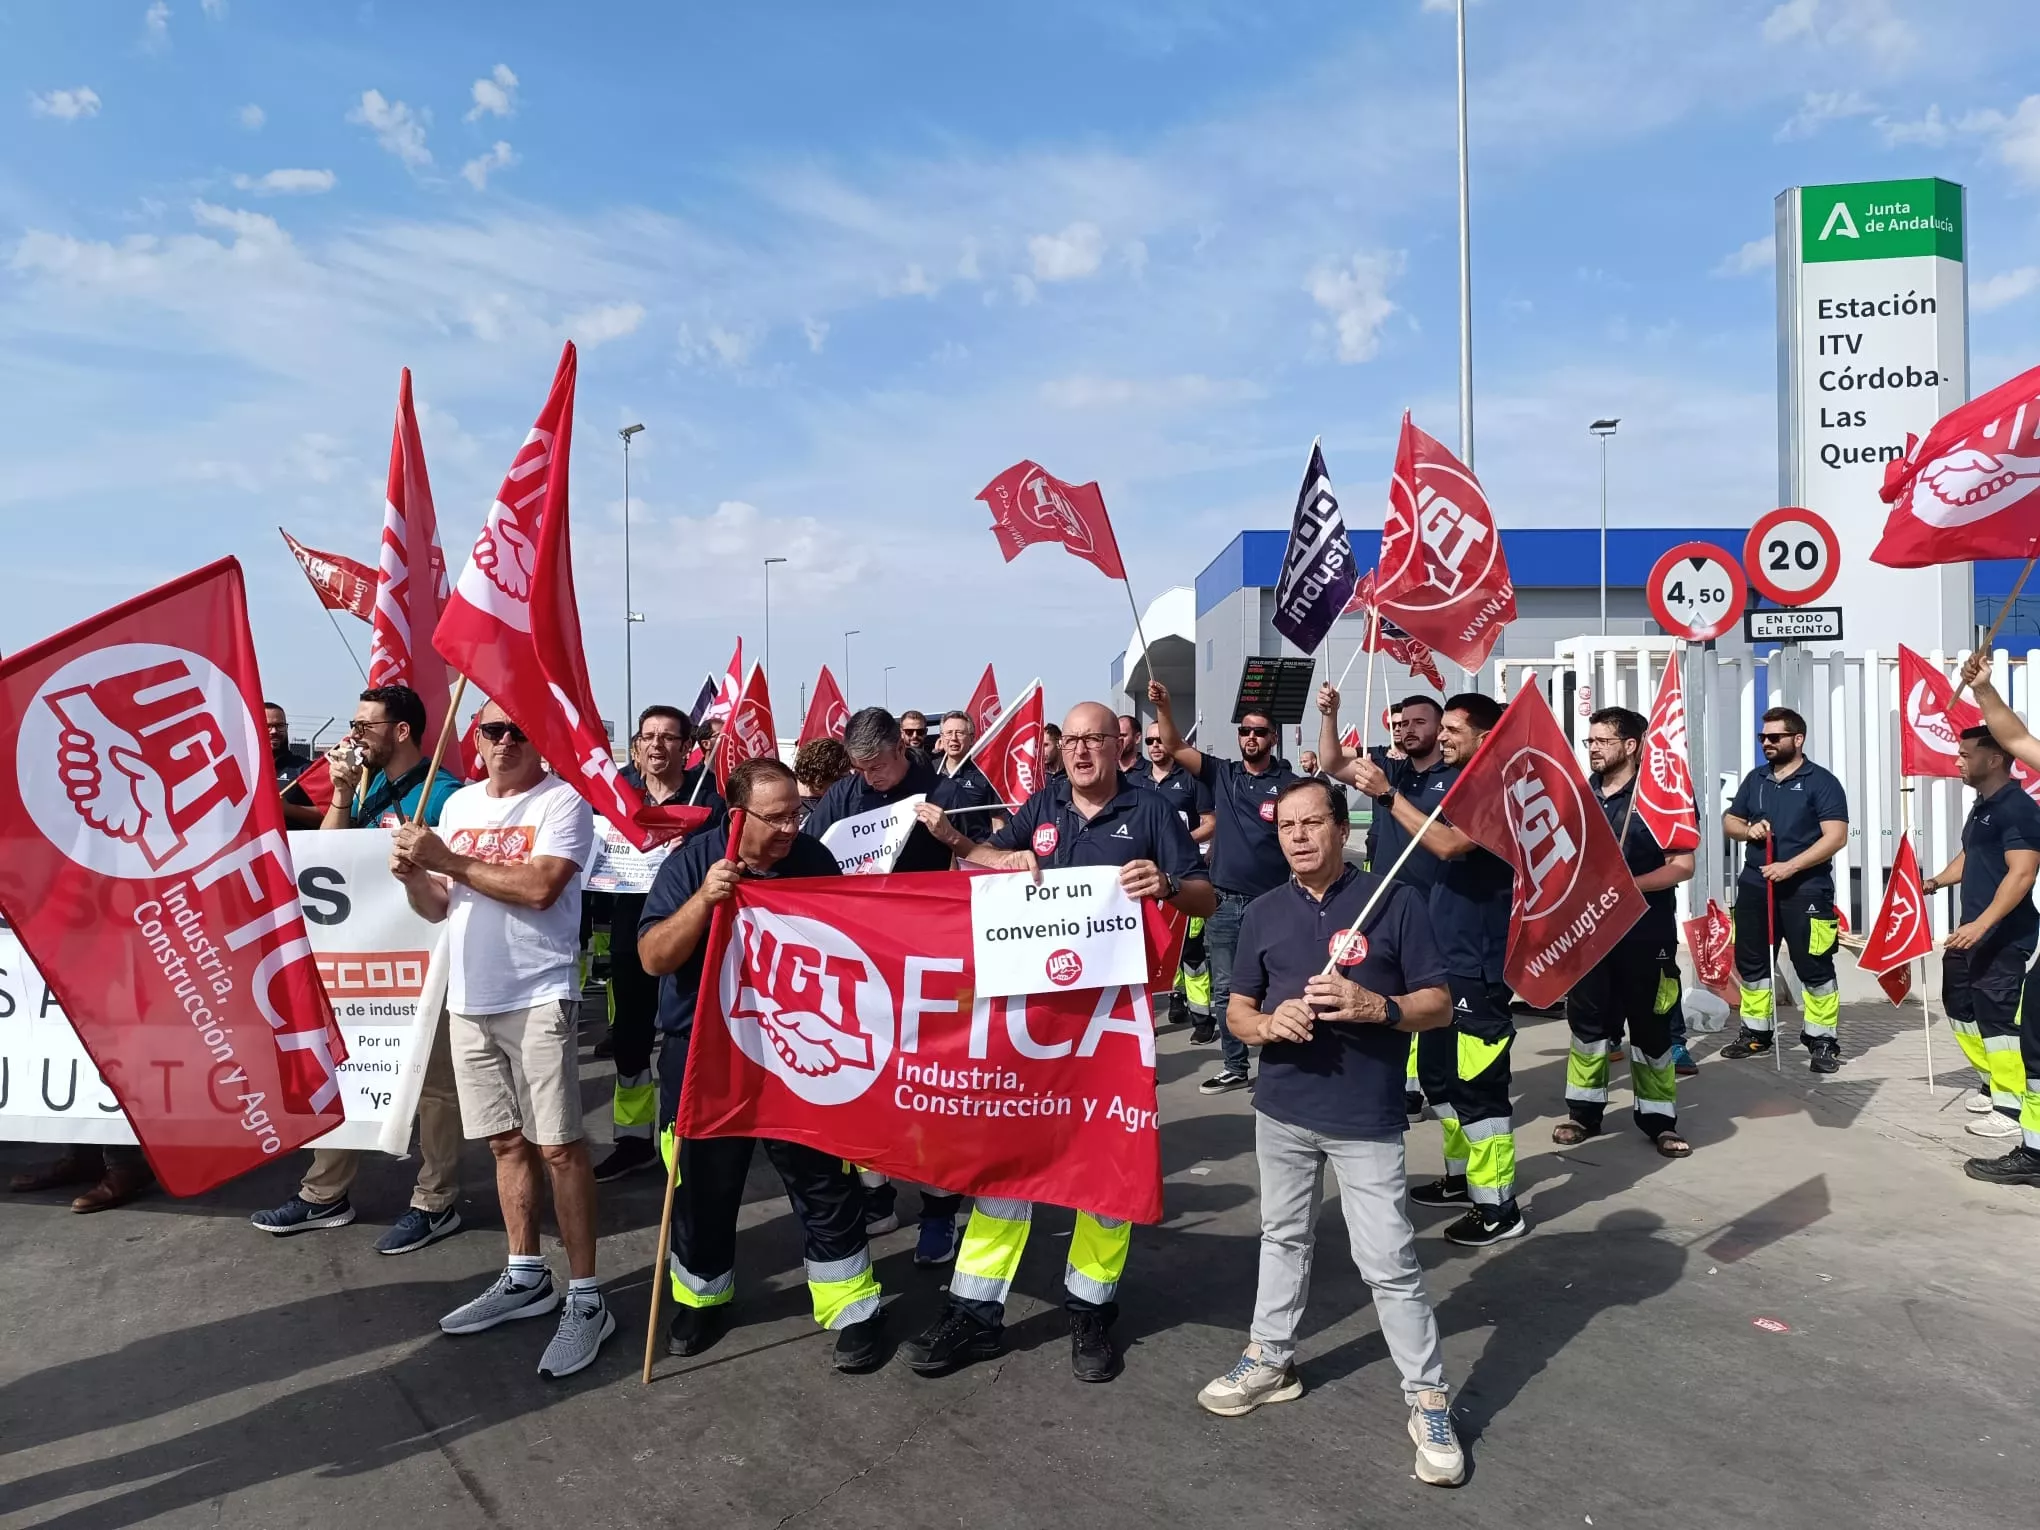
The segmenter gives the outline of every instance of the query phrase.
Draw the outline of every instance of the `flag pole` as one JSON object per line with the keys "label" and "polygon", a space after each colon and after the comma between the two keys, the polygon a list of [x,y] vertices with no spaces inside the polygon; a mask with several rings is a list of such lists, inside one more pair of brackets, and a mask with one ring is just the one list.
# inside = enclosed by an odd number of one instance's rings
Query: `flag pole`
{"label": "flag pole", "polygon": [[[1341,935],[1333,949],[1343,949],[1348,938],[1361,929],[1404,865],[1422,842],[1428,830],[1440,818],[1444,805],[1442,801],[1431,812],[1419,830],[1410,839],[1379,883],[1354,921]],[[1336,956],[1331,956],[1319,975],[1326,976],[1332,975],[1338,963]]]}
{"label": "flag pole", "polygon": [[[1782,1050],[1780,1044],[1780,1015],[1778,969],[1776,954],[1775,896],[1777,883],[1765,877],[1767,897],[1767,959],[1769,966],[1771,989],[1774,1072],[1782,1073]],[[1775,862],[1775,837],[1767,834],[1765,866],[1769,866]]]}
{"label": "flag pole", "polygon": [[[2027,559],[1993,621],[1974,651],[1987,652],[1991,649],[1998,634],[2040,556],[2040,539],[2036,539],[2035,549]],[[1952,699],[1959,700],[1968,686],[1958,672]]]}
{"label": "flag pole", "polygon": [[[1643,746],[1648,743],[1650,734],[1649,719],[1647,716],[1645,737],[1640,741],[1630,799],[1625,812],[1621,833],[1618,837],[1618,846],[1626,856],[1627,835],[1635,810],[1637,797],[1640,790],[1643,762]],[[1668,669],[1679,664],[1682,645],[1675,641],[1668,658]],[[1697,791],[1696,787],[1696,817],[1697,821]]]}
{"label": "flag pole", "polygon": [[[1368,670],[1365,708],[1362,721],[1358,756],[1364,758],[1366,754],[1367,742],[1374,714],[1373,704],[1375,679],[1380,666],[1370,660]],[[1378,609],[1370,606],[1365,650],[1372,652],[1376,646],[1378,629]]]}
{"label": "flag pole", "polygon": [[1122,572],[1121,581],[1129,601],[1129,605],[1133,615],[1136,632],[1141,648],[1143,661],[1148,663],[1150,681],[1155,678],[1150,657],[1150,652],[1143,630],[1140,613],[1129,579]]}
{"label": "flag pole", "polygon": [[[1934,1093],[1934,1071],[1932,1057],[1931,1024],[1931,1011],[1927,990],[1927,971],[1924,957],[1916,958],[1918,965],[1919,989],[1923,1014],[1923,1035],[1926,1051],[1926,1084],[1931,1098]],[[1911,798],[1914,788],[1909,782],[1900,787],[1901,809],[1901,844],[1909,842]],[[1923,907],[1920,912],[1923,921],[1927,920],[1927,910]]]}
{"label": "flag pole", "polygon": [[1024,702],[1028,694],[1041,686],[1037,676],[1026,685],[1012,704],[1004,707],[991,723],[977,735],[958,768],[971,763],[981,747],[999,727],[1012,710]]}
{"label": "flag pole", "polygon": [[429,801],[430,792],[441,763],[455,724],[458,709],[469,681],[465,675],[460,675],[452,693],[426,776],[422,784],[416,810],[412,821],[414,825],[423,825]]}
{"label": "flag pole", "polygon": [[331,607],[325,606],[322,600],[321,606],[338,638],[348,653],[366,687],[370,684],[367,672],[339,625]]}

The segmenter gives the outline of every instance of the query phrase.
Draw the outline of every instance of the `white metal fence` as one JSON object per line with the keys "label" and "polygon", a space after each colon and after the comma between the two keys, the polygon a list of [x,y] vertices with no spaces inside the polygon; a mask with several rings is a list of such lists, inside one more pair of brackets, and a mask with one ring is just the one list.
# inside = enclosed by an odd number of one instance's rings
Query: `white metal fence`
{"label": "white metal fence", "polygon": [[[1852,929],[1864,929],[1880,903],[1901,832],[1909,823],[1924,877],[1946,866],[1960,848],[1960,829],[1974,793],[1954,779],[1900,778],[1900,704],[1896,653],[1834,651],[1821,657],[1793,647],[1768,655],[1729,655],[1660,638],[1583,638],[1560,646],[1554,658],[1497,661],[1497,695],[1507,698],[1535,672],[1585,763],[1586,716],[1599,707],[1621,704],[1647,715],[1671,653],[1682,650],[1692,769],[1702,813],[1703,841],[1694,882],[1682,890],[1681,911],[1714,895],[1727,903],[1743,848],[1721,838],[1720,815],[1744,773],[1761,763],[1757,719],[1771,705],[1790,705],[1808,720],[1807,754],[1842,780],[1850,805],[1850,841],[1834,863],[1837,895]],[[2040,648],[2015,655],[2000,648],[1993,653],[1993,682],[2019,716],[2031,720],[2040,701]],[[1953,926],[1953,891],[1932,900],[1934,932],[1941,937]],[[1927,653],[1928,661],[1952,676],[1968,654]]]}

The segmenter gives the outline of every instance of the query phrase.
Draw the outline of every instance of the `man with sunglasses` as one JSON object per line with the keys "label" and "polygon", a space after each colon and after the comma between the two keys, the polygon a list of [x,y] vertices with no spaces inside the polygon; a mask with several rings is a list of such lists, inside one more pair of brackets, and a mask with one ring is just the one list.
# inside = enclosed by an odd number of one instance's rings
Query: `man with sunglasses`
{"label": "man with sunglasses", "polygon": [[[931,804],[917,809],[922,825],[971,866],[1008,871],[1090,866],[1119,868],[1120,883],[1131,898],[1164,901],[1191,917],[1209,917],[1216,901],[1207,874],[1181,819],[1155,792],[1136,783],[1118,769],[1119,742],[1113,714],[1100,703],[1082,703],[1067,715],[1061,737],[1066,776],[1034,792],[986,845],[973,845]],[[940,1318],[904,1347],[903,1355],[916,1373],[933,1375],[1002,1352],[1005,1303],[1026,1246],[1033,1211],[1030,1202],[977,1196],[950,1284],[950,1301]],[[1117,1372],[1118,1352],[1109,1334],[1118,1310],[1116,1295],[1130,1247],[1131,1225],[1079,1209],[1064,1276],[1074,1375],[1083,1382],[1109,1382]]]}
{"label": "man with sunglasses", "polygon": [[[442,1331],[460,1336],[560,1309],[560,1323],[537,1368],[548,1380],[565,1377],[590,1366],[616,1325],[596,1278],[596,1193],[583,1125],[576,1028],[582,872],[593,848],[592,809],[566,781],[549,774],[531,741],[493,699],[481,709],[477,731],[487,780],[459,790],[442,810],[439,834],[409,823],[397,830],[391,865],[415,910],[432,922],[447,922],[448,1026],[464,1131],[490,1145],[509,1246],[506,1269],[484,1293],[440,1318]],[[571,1279],[563,1300],[540,1248],[541,1178],[548,1178]]]}
{"label": "man with sunglasses", "polygon": [[929,752],[929,722],[926,714],[916,709],[908,709],[899,715],[899,729],[901,741],[909,752],[925,760]]}
{"label": "man with sunglasses", "polygon": [[1737,886],[1733,921],[1742,1019],[1737,1037],[1721,1049],[1719,1056],[1732,1060],[1769,1054],[1775,1040],[1774,938],[1783,940],[1803,987],[1802,1036],[1813,1074],[1836,1073],[1841,1057],[1837,1036],[1840,1004],[1834,959],[1839,927],[1831,860],[1848,842],[1848,808],[1845,791],[1838,779],[1803,755],[1807,723],[1795,710],[1777,705],[1764,713],[1759,738],[1767,764],[1747,774],[1724,815],[1724,833],[1749,845]]}
{"label": "man with sunglasses", "polygon": [[1233,761],[1200,750],[1185,741],[1173,717],[1169,691],[1164,683],[1151,679],[1147,695],[1156,712],[1155,728],[1169,754],[1207,789],[1214,804],[1216,823],[1211,842],[1210,872],[1219,899],[1205,926],[1206,955],[1211,969],[1211,1011],[1206,1024],[1193,1031],[1192,1042],[1221,1041],[1222,1059],[1220,1070],[1199,1084],[1201,1094],[1217,1095],[1249,1087],[1250,1048],[1223,1025],[1241,919],[1251,900],[1285,883],[1289,874],[1275,826],[1275,797],[1299,776],[1276,754],[1277,728],[1268,713],[1249,710],[1236,725],[1241,758]]}
{"label": "man with sunglasses", "polygon": [[[443,766],[426,790],[430,761],[422,752],[427,717],[422,699],[407,685],[384,685],[361,692],[347,739],[328,753],[334,796],[319,826],[326,830],[392,828],[417,818],[422,796],[424,825],[436,828],[445,805],[462,786],[456,773]],[[396,1256],[421,1249],[460,1230],[462,1223],[458,1210],[461,1121],[449,1045],[449,1027],[442,1023],[435,1033],[418,1102],[419,1170],[408,1211],[376,1242],[377,1253]],[[278,1207],[254,1213],[249,1221],[257,1228],[278,1237],[348,1225],[356,1218],[349,1196],[364,1155],[350,1150],[314,1149],[311,1166],[297,1192]],[[364,772],[372,772],[358,810],[354,795]]]}
{"label": "man with sunglasses", "polygon": [[[1151,723],[1142,731],[1146,764],[1130,773],[1130,779],[1159,793],[1183,821],[1200,853],[1206,853],[1217,822],[1210,792],[1164,748],[1158,729]],[[1211,983],[1203,919],[1193,917],[1186,932],[1176,984],[1171,992],[1167,1019],[1170,1026],[1187,1023],[1195,1016],[1199,1025],[1215,1024],[1211,1017]]]}

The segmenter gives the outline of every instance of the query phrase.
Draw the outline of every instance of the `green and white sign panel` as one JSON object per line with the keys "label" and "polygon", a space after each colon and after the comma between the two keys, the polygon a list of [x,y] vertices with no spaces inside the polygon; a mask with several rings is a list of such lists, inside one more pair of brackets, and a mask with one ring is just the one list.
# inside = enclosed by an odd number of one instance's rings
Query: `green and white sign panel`
{"label": "green and white sign panel", "polygon": [[1780,504],[1802,506],[1823,516],[1838,534],[1842,563],[1826,602],[1845,608],[1850,646],[1958,650],[1973,642],[1973,597],[1970,565],[1914,570],[1885,569],[1868,561],[1888,508],[1878,496],[1887,462],[1903,456],[1908,433],[1924,434],[1940,416],[1968,399],[1964,190],[1939,178],[1793,188],[1777,197],[1776,218],[1780,390]]}

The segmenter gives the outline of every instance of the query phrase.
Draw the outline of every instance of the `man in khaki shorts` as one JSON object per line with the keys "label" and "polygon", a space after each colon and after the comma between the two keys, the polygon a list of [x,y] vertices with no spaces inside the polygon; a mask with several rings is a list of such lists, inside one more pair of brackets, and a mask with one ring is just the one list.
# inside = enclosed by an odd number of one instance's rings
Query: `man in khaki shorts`
{"label": "man in khaki shorts", "polygon": [[538,1207],[542,1158],[571,1272],[559,1326],[538,1367],[541,1376],[560,1378],[589,1366],[616,1325],[596,1282],[595,1183],[583,1131],[575,1024],[581,871],[592,851],[592,811],[568,783],[548,774],[534,746],[492,701],[480,713],[478,731],[487,780],[461,789],[444,805],[438,834],[409,824],[397,830],[391,865],[417,911],[431,921],[448,920],[448,1006],[452,1057],[465,1135],[490,1142],[509,1245],[508,1266],[486,1292],[440,1319],[445,1333],[466,1334],[562,1308],[562,1296],[540,1251]]}

